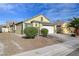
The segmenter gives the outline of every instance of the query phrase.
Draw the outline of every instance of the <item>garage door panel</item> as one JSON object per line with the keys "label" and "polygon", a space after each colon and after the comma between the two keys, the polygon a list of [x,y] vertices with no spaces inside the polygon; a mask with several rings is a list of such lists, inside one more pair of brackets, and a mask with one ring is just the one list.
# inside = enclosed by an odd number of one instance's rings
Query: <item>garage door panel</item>
{"label": "garage door panel", "polygon": [[45,26],[41,27],[41,29],[44,28],[48,29],[48,34],[53,34],[54,32],[54,27],[50,26]]}

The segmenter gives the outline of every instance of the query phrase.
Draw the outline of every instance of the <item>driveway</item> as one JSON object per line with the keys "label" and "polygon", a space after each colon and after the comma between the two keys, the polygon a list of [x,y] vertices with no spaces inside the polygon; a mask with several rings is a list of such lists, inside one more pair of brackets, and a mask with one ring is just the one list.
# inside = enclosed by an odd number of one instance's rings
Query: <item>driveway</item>
{"label": "driveway", "polygon": [[[67,36],[69,35],[57,34],[52,34],[52,39],[54,36],[57,37],[59,39],[56,39],[64,42],[53,45],[48,46],[38,49],[32,50],[27,52],[19,53],[21,54],[17,54],[15,55],[22,56],[61,56],[72,55],[76,56],[75,55],[79,55],[78,51],[79,53],[79,48],[78,50],[79,46],[79,38],[73,37]],[[57,36],[55,36],[55,35],[56,35]],[[77,50],[76,51],[76,49],[77,49]],[[77,53],[78,54],[76,54],[76,53]]]}
{"label": "driveway", "polygon": [[43,47],[55,44],[59,43],[59,41],[58,41],[54,38],[47,38],[43,37],[39,36],[41,37],[37,37],[34,39],[26,39],[14,34],[15,33],[0,33],[0,52],[1,54],[0,55],[7,55],[5,56],[10,55],[14,55],[18,53],[21,53],[22,52],[31,50]]}

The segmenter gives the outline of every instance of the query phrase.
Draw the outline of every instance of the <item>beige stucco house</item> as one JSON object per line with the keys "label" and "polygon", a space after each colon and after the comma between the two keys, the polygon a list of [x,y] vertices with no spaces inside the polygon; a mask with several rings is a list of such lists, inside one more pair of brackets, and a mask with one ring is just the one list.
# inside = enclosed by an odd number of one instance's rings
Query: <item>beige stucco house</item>
{"label": "beige stucco house", "polygon": [[56,28],[54,24],[50,22],[48,18],[43,15],[39,15],[32,18],[27,20],[27,19],[23,21],[22,21],[10,26],[11,27],[11,31],[12,31],[18,34],[23,34],[23,29],[24,31],[25,27],[31,27],[29,26],[35,27],[41,30],[43,28],[49,29],[48,30],[48,34],[52,34],[56,32],[55,31]]}
{"label": "beige stucco house", "polygon": [[68,22],[64,22],[66,23],[63,23],[61,27],[62,29],[62,33],[67,34],[71,33],[70,27],[69,29],[68,26]]}
{"label": "beige stucco house", "polygon": [[69,33],[73,32],[74,29],[73,28],[69,28],[68,26],[69,22],[64,22],[62,21],[58,22],[56,25],[55,23],[57,31],[59,31],[59,33],[66,34],[71,34]]}

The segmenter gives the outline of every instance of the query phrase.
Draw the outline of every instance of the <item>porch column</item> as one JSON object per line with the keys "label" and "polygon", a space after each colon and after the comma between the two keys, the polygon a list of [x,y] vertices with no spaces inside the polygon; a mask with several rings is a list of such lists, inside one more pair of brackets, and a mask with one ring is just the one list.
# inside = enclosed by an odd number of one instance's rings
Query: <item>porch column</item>
{"label": "porch column", "polygon": [[55,30],[54,30],[56,34],[57,32],[57,25],[55,25]]}
{"label": "porch column", "polygon": [[25,28],[25,23],[23,23],[23,26],[22,24],[23,27],[23,31]]}
{"label": "porch column", "polygon": [[24,34],[25,24],[23,21],[22,28],[22,34]]}
{"label": "porch column", "polygon": [[16,30],[16,24],[15,26],[15,32]]}

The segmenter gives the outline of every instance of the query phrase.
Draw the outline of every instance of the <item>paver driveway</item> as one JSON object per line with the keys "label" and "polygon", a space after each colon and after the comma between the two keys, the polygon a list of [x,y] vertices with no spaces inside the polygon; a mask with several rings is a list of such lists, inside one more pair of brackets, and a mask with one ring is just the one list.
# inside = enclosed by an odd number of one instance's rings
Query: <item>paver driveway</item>
{"label": "paver driveway", "polygon": [[[16,35],[13,33],[0,33],[0,44],[4,45],[3,46],[3,51],[2,49],[3,53],[3,54],[0,55],[12,55],[26,51],[38,48],[44,47],[45,46],[55,44],[60,42],[54,39],[56,38],[49,38],[39,37],[39,40],[37,36],[35,39],[26,39]],[[0,46],[0,48],[1,48],[1,47]]]}

